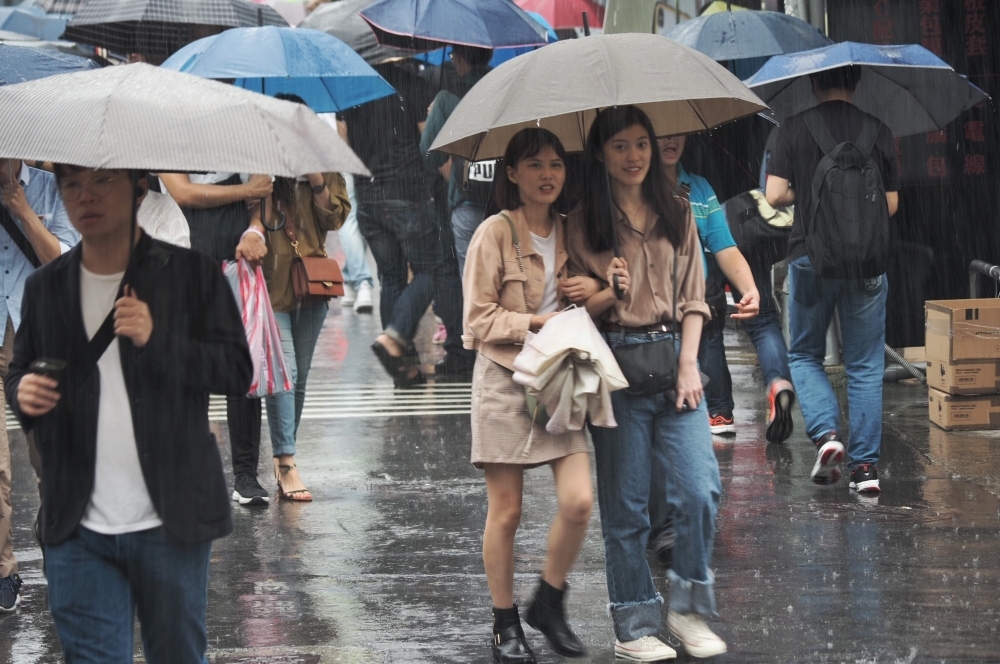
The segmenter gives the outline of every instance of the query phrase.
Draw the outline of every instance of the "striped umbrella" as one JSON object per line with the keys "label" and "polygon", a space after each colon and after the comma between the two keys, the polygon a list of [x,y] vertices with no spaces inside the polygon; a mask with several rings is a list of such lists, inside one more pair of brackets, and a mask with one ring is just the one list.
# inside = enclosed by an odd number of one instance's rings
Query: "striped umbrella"
{"label": "striped umbrella", "polygon": [[47,13],[70,14],[75,14],[79,12],[88,0],[33,0],[32,5],[42,9]]}
{"label": "striped umbrella", "polygon": [[347,172],[370,175],[365,167],[332,127],[303,105],[279,100],[214,81],[143,64],[134,64],[60,75],[0,88],[0,158],[39,160],[94,168],[169,171],[269,173],[289,177],[318,172]]}
{"label": "striped umbrella", "polygon": [[68,24],[63,39],[105,48],[120,53],[137,53],[166,56],[197,39],[235,27],[251,27],[262,25],[288,27],[287,23],[272,7],[252,3],[245,0],[89,0],[83,8]]}

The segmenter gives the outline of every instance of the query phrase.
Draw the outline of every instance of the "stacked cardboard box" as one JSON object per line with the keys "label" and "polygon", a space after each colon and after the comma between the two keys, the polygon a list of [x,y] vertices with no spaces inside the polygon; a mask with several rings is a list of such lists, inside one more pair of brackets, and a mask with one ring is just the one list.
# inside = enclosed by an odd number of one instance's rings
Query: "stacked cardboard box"
{"label": "stacked cardboard box", "polygon": [[925,303],[927,377],[929,389],[928,403],[930,420],[945,430],[974,429],[1000,429],[1000,299],[929,301]]}

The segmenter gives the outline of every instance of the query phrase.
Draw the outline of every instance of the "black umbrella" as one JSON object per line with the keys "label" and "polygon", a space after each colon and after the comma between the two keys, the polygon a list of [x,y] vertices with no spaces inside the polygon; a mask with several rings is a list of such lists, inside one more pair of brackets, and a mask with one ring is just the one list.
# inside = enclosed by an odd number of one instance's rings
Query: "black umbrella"
{"label": "black umbrella", "polygon": [[321,5],[302,22],[300,27],[309,28],[323,31],[341,40],[357,53],[368,63],[372,65],[384,63],[388,61],[411,57],[411,53],[379,44],[369,24],[357,13],[372,4],[377,0],[340,0]]}
{"label": "black umbrella", "polygon": [[68,25],[63,39],[94,45],[122,53],[139,53],[151,55],[168,55],[194,40],[234,27],[254,27],[260,25],[288,26],[287,22],[270,6],[254,4],[245,0],[90,0]]}

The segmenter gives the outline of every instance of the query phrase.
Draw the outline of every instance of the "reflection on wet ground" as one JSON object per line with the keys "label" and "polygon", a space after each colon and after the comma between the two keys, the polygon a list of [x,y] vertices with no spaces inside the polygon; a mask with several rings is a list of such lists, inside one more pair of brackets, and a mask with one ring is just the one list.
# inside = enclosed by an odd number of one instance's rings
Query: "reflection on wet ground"
{"label": "reflection on wet ground", "polygon": [[[765,400],[751,364],[733,365],[739,435],[715,440],[725,486],[714,560],[720,618],[713,625],[731,646],[725,662],[1000,662],[1000,437],[979,433],[947,434],[926,423],[925,389],[910,385],[887,385],[881,497],[865,499],[849,493],[845,481],[832,488],[815,488],[807,478],[813,455],[797,418],[797,434],[785,447],[764,444]],[[439,413],[430,391],[418,416],[373,415],[335,418],[317,408],[302,424],[297,461],[315,500],[312,504],[281,503],[262,510],[235,509],[235,533],[214,546],[209,607],[210,662],[325,662],[489,662],[489,602],[479,551],[486,506],[482,475],[468,464],[469,416]],[[22,610],[0,621],[0,662],[59,662],[57,638],[47,610],[40,551],[33,544],[30,527],[38,501],[20,432],[14,432],[14,536],[24,584]],[[342,313],[332,306],[310,380],[315,391],[390,384],[366,347],[376,332],[377,317]],[[567,596],[570,617],[592,652],[583,662],[613,662],[599,520],[596,512]],[[554,493],[547,468],[527,472],[523,525],[517,539],[517,595],[527,599],[543,560],[545,535],[554,511]],[[543,663],[561,661],[531,629],[528,637]],[[215,425],[228,468],[228,444],[225,424]],[[734,352],[746,352],[736,332],[726,332]],[[266,450],[260,478],[271,489]],[[669,593],[663,570],[656,570],[660,592]],[[432,363],[441,351],[429,350],[423,359]],[[439,392],[453,398],[461,386]],[[433,327],[425,320],[424,343]]]}

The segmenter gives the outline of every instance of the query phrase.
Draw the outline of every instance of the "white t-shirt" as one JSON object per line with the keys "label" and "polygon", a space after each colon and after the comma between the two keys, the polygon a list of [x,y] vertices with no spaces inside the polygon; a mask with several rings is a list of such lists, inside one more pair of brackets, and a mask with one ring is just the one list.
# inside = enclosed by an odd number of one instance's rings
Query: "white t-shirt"
{"label": "white t-shirt", "polygon": [[138,210],[137,219],[139,226],[153,238],[186,248],[190,248],[190,228],[182,211],[173,199],[165,194],[149,191]]}
{"label": "white t-shirt", "polygon": [[[119,340],[116,336],[97,364],[100,377],[100,393],[97,432],[94,488],[81,524],[92,531],[109,535],[141,531],[162,525],[148,493],[139,461],[129,401],[119,353]],[[85,327],[88,339],[94,336],[113,306],[123,274],[99,275],[90,272],[81,266],[81,302]]]}
{"label": "white t-shirt", "polygon": [[536,314],[541,315],[559,310],[558,305],[557,287],[555,275],[557,234],[554,227],[547,238],[543,238],[531,232],[531,238],[535,251],[542,255],[545,271],[545,283],[542,300]]}

